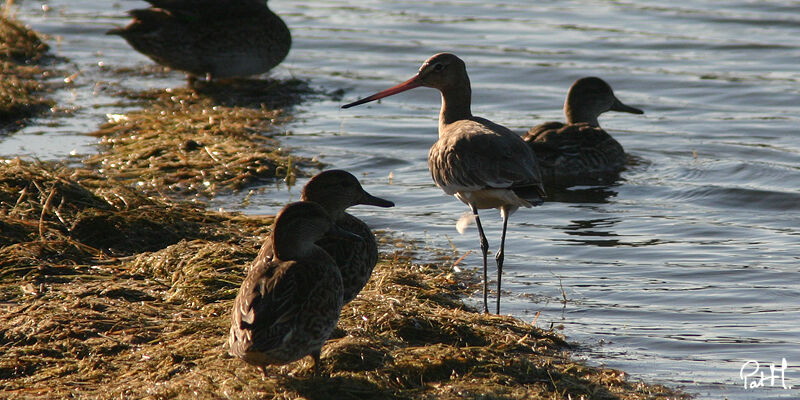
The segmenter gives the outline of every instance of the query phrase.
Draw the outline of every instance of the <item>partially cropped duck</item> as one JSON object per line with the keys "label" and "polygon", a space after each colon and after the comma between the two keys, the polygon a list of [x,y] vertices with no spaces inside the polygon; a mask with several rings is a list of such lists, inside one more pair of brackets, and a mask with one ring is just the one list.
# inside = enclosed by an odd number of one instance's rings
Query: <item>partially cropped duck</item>
{"label": "partially cropped duck", "polygon": [[617,111],[638,114],[643,114],[642,110],[622,103],[614,94],[610,86],[598,77],[586,77],[578,80],[570,88],[564,106],[567,124],[560,122],[547,122],[532,128],[524,135],[524,139],[536,154],[543,180],[546,185],[563,187],[577,185],[589,185],[614,181],[625,165],[627,157],[621,145],[599,126],[598,116],[607,111]]}
{"label": "partially cropped duck", "polygon": [[291,46],[290,31],[280,17],[271,11],[264,0],[146,0],[151,4],[151,8],[131,10],[132,22],[125,27],[111,30],[106,33],[121,36],[135,49],[158,63],[173,69],[184,71],[189,75],[190,82],[199,77],[214,78],[240,77],[264,73],[276,66],[287,56]]}
{"label": "partially cropped duck", "polygon": [[311,202],[294,202],[284,207],[277,215],[270,240],[275,253],[269,258],[257,257],[242,284],[233,306],[228,343],[229,353],[256,367],[265,374],[267,365],[280,365],[298,360],[308,355],[313,356],[315,372],[319,371],[321,348],[335,328],[342,308],[342,281],[340,272],[333,259],[315,243],[329,233],[341,235],[348,240],[360,238],[338,229],[326,211],[318,204]]}
{"label": "partially cropped duck", "polygon": [[[301,200],[319,203],[333,219],[338,227],[359,236],[362,240],[344,240],[329,234],[315,243],[333,257],[342,275],[344,305],[352,301],[366,284],[377,262],[378,254],[377,242],[374,235],[366,223],[346,212],[347,208],[357,205],[369,205],[381,207],[393,207],[395,203],[374,196],[365,191],[355,176],[344,170],[328,170],[315,175],[305,186],[301,195]],[[271,242],[265,242],[258,257],[270,258],[273,251]]]}

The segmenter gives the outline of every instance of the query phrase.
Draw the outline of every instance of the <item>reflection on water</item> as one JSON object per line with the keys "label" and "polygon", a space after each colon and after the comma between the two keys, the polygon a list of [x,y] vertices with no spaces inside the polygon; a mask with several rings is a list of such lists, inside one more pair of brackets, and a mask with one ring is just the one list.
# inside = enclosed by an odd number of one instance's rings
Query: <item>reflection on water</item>
{"label": "reflection on water", "polygon": [[616,196],[617,192],[612,189],[614,187],[604,187],[583,187],[561,188],[548,188],[546,201],[568,203],[577,203],[581,204],[588,203],[608,203],[609,199]]}
{"label": "reflection on water", "polygon": [[587,231],[587,229],[606,228],[612,227],[622,221],[618,218],[605,218],[599,219],[577,221],[570,221],[570,224],[562,228],[567,234],[571,234],[585,236],[618,236],[611,232],[593,231],[595,230]]}
{"label": "reflection on water", "polygon": [[[340,105],[405,79],[427,56],[449,50],[464,58],[472,80],[473,112],[521,132],[539,122],[561,119],[564,92],[580,76],[599,76],[608,82],[619,97],[648,111],[642,116],[607,113],[599,123],[622,144],[632,159],[615,185],[554,190],[543,206],[519,210],[510,221],[504,272],[504,311],[529,319],[541,310],[537,325],[561,324],[569,337],[588,346],[585,357],[647,379],[677,385],[712,399],[797,399],[797,389],[768,388],[746,391],[740,387],[739,370],[746,360],[789,361],[792,383],[800,389],[800,212],[800,100],[800,22],[796,2],[788,0],[713,2],[691,0],[672,5],[659,1],[614,2],[587,0],[469,2],[458,0],[429,1],[270,0],[270,7],[288,23],[294,37],[293,50],[272,76],[282,81],[304,80],[321,95],[297,106],[296,121],[281,140],[298,153],[355,173],[370,192],[398,204],[391,211],[355,207],[352,212],[376,227],[425,239],[430,245],[472,252],[460,265],[469,269],[481,265],[474,228],[459,236],[453,226],[467,207],[434,187],[427,169],[427,151],[435,139],[440,97],[434,90],[411,91],[362,108],[340,111]],[[140,1],[49,0],[49,12],[43,14],[39,3],[22,2],[20,16],[35,28],[62,40],[53,47],[80,71],[75,87],[59,96],[58,103],[75,111],[52,126],[33,125],[0,142],[1,153],[32,153],[44,158],[63,158],[68,152],[91,153],[93,139],[75,135],[103,121],[105,114],[125,111],[103,88],[159,88],[185,85],[182,74],[129,74],[121,84],[106,71],[110,68],[152,69],[150,61],[131,51],[124,41],[102,35],[105,30],[128,20],[121,10],[145,6]],[[246,212],[271,213],[299,195],[282,187],[268,187],[264,194],[250,197]],[[496,212],[482,218],[488,238],[498,237],[501,224]],[[245,194],[219,198],[214,205],[239,209]]]}
{"label": "reflection on water", "polygon": [[567,245],[593,246],[604,247],[639,247],[660,245],[667,244],[667,240],[644,238],[638,241],[630,240],[630,237],[626,237],[609,230],[622,221],[620,218],[602,218],[604,219],[582,220],[572,220],[569,225],[557,227],[556,229],[563,230],[566,235],[573,236],[577,236],[581,238],[571,238],[559,239],[559,241]]}

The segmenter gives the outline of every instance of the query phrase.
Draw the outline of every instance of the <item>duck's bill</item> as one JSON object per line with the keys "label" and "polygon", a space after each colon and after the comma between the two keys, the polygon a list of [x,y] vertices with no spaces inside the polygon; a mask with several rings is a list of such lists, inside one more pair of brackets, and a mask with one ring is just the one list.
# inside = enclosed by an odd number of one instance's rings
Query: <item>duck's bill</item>
{"label": "duck's bill", "polygon": [[364,194],[360,200],[359,204],[376,206],[381,207],[394,207],[395,204],[392,202],[372,195],[364,191]]}
{"label": "duck's bill", "polygon": [[627,105],[623,103],[616,98],[611,108],[612,111],[625,112],[636,114],[644,114],[643,110]]}
{"label": "duck's bill", "polygon": [[367,97],[342,106],[344,109],[363,104],[399,93],[421,86],[422,84],[418,75],[400,84],[384,90]]}

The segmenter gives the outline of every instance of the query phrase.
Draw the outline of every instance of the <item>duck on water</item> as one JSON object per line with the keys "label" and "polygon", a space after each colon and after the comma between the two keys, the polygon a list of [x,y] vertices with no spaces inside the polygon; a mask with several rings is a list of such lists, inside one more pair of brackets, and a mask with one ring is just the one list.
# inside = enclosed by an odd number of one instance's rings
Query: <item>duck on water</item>
{"label": "duck on water", "polygon": [[433,181],[447,194],[454,196],[469,206],[473,214],[479,231],[483,261],[483,294],[484,312],[488,312],[487,254],[489,246],[478,215],[478,209],[499,208],[503,221],[503,229],[499,249],[496,254],[497,272],[497,301],[496,312],[500,313],[501,283],[506,230],[509,216],[520,207],[530,207],[541,204],[544,191],[535,155],[519,135],[500,125],[471,113],[471,87],[465,64],[461,59],[450,53],[438,53],[424,62],[415,76],[400,84],[344,106],[347,108],[373,101],[421,86],[438,89],[441,93],[442,103],[439,118],[439,137],[429,151],[428,164]]}
{"label": "duck on water", "polygon": [[190,83],[198,77],[213,78],[243,77],[267,72],[284,60],[290,50],[292,42],[290,32],[283,20],[269,9],[265,0],[147,0],[151,8],[130,10],[133,21],[125,27],[110,30],[106,33],[123,37],[135,49],[159,64],[188,73]]}
{"label": "duck on water", "polygon": [[620,143],[599,126],[598,116],[607,111],[614,111],[643,114],[642,110],[622,103],[614,94],[610,86],[598,77],[586,77],[577,80],[570,88],[564,104],[564,112],[566,116],[566,124],[561,122],[547,122],[531,128],[523,137],[536,155],[544,183],[548,186],[565,187],[579,185],[593,185],[613,182],[626,165],[627,157]]}

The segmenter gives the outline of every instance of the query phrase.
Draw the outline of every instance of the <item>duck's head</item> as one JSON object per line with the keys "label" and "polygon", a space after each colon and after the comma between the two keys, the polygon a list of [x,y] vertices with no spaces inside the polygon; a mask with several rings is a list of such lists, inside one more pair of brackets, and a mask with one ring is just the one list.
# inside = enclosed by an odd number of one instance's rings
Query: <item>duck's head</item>
{"label": "duck's head", "polygon": [[642,110],[622,103],[614,94],[612,89],[608,83],[601,79],[596,77],[587,77],[576,80],[570,88],[564,106],[564,111],[569,124],[585,122],[595,126],[599,126],[598,116],[607,111],[613,111],[626,112],[636,114],[644,114]]}
{"label": "duck's head", "polygon": [[374,196],[365,191],[355,176],[344,170],[329,170],[320,173],[313,177],[304,187],[301,196],[301,200],[319,203],[335,220],[346,208],[357,205],[371,205],[381,207],[394,207],[393,202]]}
{"label": "duck's head", "polygon": [[276,216],[272,236],[274,253],[279,260],[294,260],[308,253],[309,249],[315,246],[315,242],[320,240],[327,234],[332,234],[350,239],[361,240],[358,236],[352,233],[342,230],[336,226],[329,214],[318,203],[304,201],[287,204]]}
{"label": "duck's head", "polygon": [[468,90],[470,85],[465,64],[462,60],[453,54],[449,53],[438,53],[425,61],[419,69],[418,73],[406,81],[402,83],[369,96],[349,104],[342,106],[342,108],[348,108],[376,100],[409,90],[421,86],[435,88],[441,91],[445,91],[449,89],[464,88]]}

